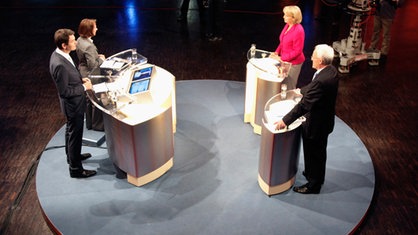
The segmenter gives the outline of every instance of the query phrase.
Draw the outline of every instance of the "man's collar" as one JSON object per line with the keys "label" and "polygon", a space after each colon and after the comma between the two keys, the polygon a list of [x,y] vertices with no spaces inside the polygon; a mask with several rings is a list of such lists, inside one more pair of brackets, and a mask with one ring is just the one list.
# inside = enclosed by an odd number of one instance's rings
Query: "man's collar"
{"label": "man's collar", "polygon": [[59,54],[63,55],[64,57],[69,56],[69,53],[64,52],[62,49],[60,49],[57,47],[55,51]]}

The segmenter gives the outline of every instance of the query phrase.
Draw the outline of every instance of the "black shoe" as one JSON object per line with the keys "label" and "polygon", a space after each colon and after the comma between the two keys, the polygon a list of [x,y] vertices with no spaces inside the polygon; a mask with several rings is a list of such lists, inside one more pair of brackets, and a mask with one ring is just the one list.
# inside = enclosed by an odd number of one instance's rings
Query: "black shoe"
{"label": "black shoe", "polygon": [[[85,153],[80,155],[81,161],[83,161],[92,157],[93,156],[89,153]],[[69,158],[67,155],[67,163],[70,164]]]}
{"label": "black shoe", "polygon": [[93,156],[89,153],[83,153],[85,154],[81,154],[81,159],[82,161],[88,159],[92,157]]}
{"label": "black shoe", "polygon": [[319,194],[320,192],[321,187],[320,185],[318,186],[315,185],[315,186],[310,185],[310,183],[307,183],[301,186],[295,186],[292,190],[298,193],[305,194]]}
{"label": "black shoe", "polygon": [[94,170],[84,170],[86,169],[78,170],[71,170],[70,168],[70,174],[71,178],[86,178],[96,175],[97,172]]}

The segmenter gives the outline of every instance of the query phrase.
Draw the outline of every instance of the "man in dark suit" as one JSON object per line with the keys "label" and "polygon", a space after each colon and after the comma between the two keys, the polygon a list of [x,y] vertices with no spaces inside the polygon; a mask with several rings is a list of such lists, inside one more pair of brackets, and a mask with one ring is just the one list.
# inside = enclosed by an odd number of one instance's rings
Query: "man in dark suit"
{"label": "man in dark suit", "polygon": [[305,116],[306,120],[302,125],[302,134],[304,155],[305,169],[303,173],[308,182],[301,186],[293,187],[293,191],[304,194],[318,194],[324,181],[325,175],[327,153],[326,152],[328,136],[333,130],[335,120],[335,106],[338,89],[338,84],[337,71],[332,64],[334,53],[333,48],[325,44],[321,44],[316,46],[311,58],[313,64],[312,67],[317,70],[311,82],[299,90],[303,96],[302,100],[286,115],[276,125],[276,129],[282,129],[294,122],[298,117]]}
{"label": "man in dark suit", "polygon": [[84,113],[86,109],[86,98],[85,91],[92,89],[91,81],[87,78],[83,78],[75,66],[69,53],[76,49],[76,42],[73,30],[67,29],[58,29],[54,35],[54,40],[57,47],[50,57],[50,73],[54,81],[57,88],[62,112],[63,112],[67,119],[65,137],[65,149],[67,156],[67,160],[69,167],[70,176],[74,178],[85,178],[95,175],[97,171],[91,170],[85,170],[82,165],[82,160],[89,158],[92,154],[81,154],[84,119]]}

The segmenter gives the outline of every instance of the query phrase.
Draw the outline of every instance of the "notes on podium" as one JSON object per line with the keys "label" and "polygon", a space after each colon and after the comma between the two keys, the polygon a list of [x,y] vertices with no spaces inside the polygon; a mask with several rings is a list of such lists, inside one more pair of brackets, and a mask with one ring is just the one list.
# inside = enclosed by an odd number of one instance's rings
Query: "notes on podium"
{"label": "notes on podium", "polygon": [[276,126],[277,122],[281,120],[284,116],[292,110],[297,103],[295,100],[283,100],[271,104],[269,105],[269,109],[265,111],[264,121],[266,128],[270,130],[273,133],[282,133],[296,128],[305,120],[303,117],[298,119],[288,126],[287,128],[279,130],[276,130]]}

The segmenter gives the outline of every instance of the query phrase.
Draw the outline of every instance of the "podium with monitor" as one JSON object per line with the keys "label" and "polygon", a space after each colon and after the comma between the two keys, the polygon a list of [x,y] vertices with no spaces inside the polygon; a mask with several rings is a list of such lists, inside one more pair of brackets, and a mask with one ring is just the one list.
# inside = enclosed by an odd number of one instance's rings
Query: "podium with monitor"
{"label": "podium with monitor", "polygon": [[165,173],[173,166],[174,146],[174,133],[176,129],[175,78],[172,74],[164,69],[149,63],[146,58],[138,54],[132,59],[132,50],[126,50],[108,58],[100,68],[91,74],[91,79],[97,80],[93,86],[94,94],[90,93],[89,97],[97,107],[103,111],[103,115],[106,141],[109,156],[116,167],[121,173],[126,173],[128,182],[137,186],[146,184],[156,179]]}
{"label": "podium with monitor", "polygon": [[252,125],[254,133],[261,134],[262,126],[262,121],[264,110],[264,106],[269,99],[281,91],[281,85],[289,70],[292,64],[271,58],[270,57],[271,52],[252,48],[248,51],[247,56],[248,62],[246,66],[247,70],[246,75],[245,108],[244,106],[244,122]]}

